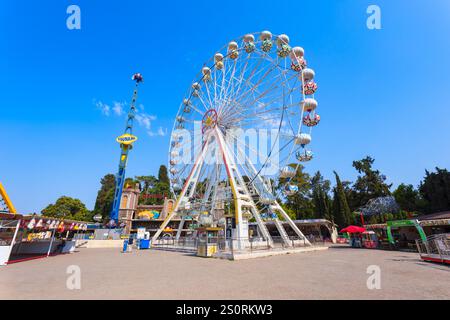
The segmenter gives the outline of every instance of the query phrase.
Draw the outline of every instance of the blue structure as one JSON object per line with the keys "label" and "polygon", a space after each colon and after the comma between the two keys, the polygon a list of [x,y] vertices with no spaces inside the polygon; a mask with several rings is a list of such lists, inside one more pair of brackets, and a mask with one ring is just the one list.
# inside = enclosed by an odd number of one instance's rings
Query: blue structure
{"label": "blue structure", "polygon": [[137,141],[137,137],[132,134],[133,126],[136,110],[136,102],[139,83],[143,81],[143,76],[139,73],[133,74],[132,80],[136,81],[136,86],[133,95],[130,108],[127,119],[125,131],[123,135],[119,136],[116,140],[120,145],[121,149],[121,152],[118,172],[116,176],[116,184],[114,196],[114,200],[112,210],[110,216],[110,226],[114,226],[117,225],[122,192],[125,179],[125,171],[128,158],[128,152],[132,149],[134,141]]}

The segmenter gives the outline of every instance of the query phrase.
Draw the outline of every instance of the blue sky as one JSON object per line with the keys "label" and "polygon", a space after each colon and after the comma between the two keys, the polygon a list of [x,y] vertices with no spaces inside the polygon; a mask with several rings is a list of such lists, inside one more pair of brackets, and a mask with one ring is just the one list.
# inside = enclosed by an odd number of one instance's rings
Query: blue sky
{"label": "blue sky", "polygon": [[[7,0],[0,3],[0,126],[1,130],[0,177],[20,213],[37,212],[62,195],[80,198],[89,208],[93,208],[100,178],[107,173],[116,173],[120,149],[114,140],[123,130],[125,117],[116,115],[113,109],[114,102],[129,102],[133,87],[130,77],[135,71],[141,72],[145,78],[139,97],[149,122],[137,126],[135,132],[140,139],[131,153],[127,175],[156,174],[160,164],[167,163],[168,138],[154,133],[170,131],[181,100],[190,83],[203,65],[216,51],[231,40],[249,32],[269,30],[276,34],[287,33],[292,43],[304,47],[309,65],[315,69],[319,89],[317,93],[322,121],[315,131],[313,147],[317,158],[306,166],[309,173],[319,170],[329,179],[335,169],[345,181],[355,179],[356,173],[351,166],[352,161],[370,155],[376,159],[375,165],[396,185],[401,182],[417,185],[423,176],[425,168],[450,167],[450,105],[450,2],[445,0],[407,0],[233,1],[223,2],[201,1],[108,1],[104,0],[38,1]],[[382,30],[369,30],[366,26],[366,8],[371,4],[379,5],[382,13]],[[67,30],[66,25],[66,9],[72,3],[81,7],[81,30]],[[108,117],[97,105],[99,101],[111,107]]]}

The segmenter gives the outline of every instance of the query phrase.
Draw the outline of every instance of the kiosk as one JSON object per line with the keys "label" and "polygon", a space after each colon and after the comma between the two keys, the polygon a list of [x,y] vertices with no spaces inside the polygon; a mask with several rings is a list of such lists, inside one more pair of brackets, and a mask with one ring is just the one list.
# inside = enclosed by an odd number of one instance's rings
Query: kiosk
{"label": "kiosk", "polygon": [[218,246],[219,232],[223,230],[222,228],[214,227],[202,227],[197,229],[198,239],[197,252],[197,256],[204,257],[212,257],[218,250]]}

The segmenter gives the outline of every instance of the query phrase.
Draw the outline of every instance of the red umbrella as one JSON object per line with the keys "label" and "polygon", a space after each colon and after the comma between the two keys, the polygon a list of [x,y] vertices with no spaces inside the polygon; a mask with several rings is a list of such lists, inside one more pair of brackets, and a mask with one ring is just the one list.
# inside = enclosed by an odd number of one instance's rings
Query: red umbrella
{"label": "red umbrella", "polygon": [[367,230],[366,229],[362,227],[350,225],[351,226],[349,226],[345,228],[340,231],[342,233],[362,233]]}

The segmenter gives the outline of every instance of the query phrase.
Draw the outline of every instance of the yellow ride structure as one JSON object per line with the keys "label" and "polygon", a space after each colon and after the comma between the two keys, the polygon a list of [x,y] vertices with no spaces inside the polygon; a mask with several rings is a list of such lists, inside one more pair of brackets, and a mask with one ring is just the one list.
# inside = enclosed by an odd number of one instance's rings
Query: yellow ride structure
{"label": "yellow ride structure", "polygon": [[[0,212],[2,211],[6,211],[6,213],[16,214],[17,212],[7,193],[5,188],[4,187],[0,181]],[[2,204],[3,204],[4,209],[1,208]]]}

